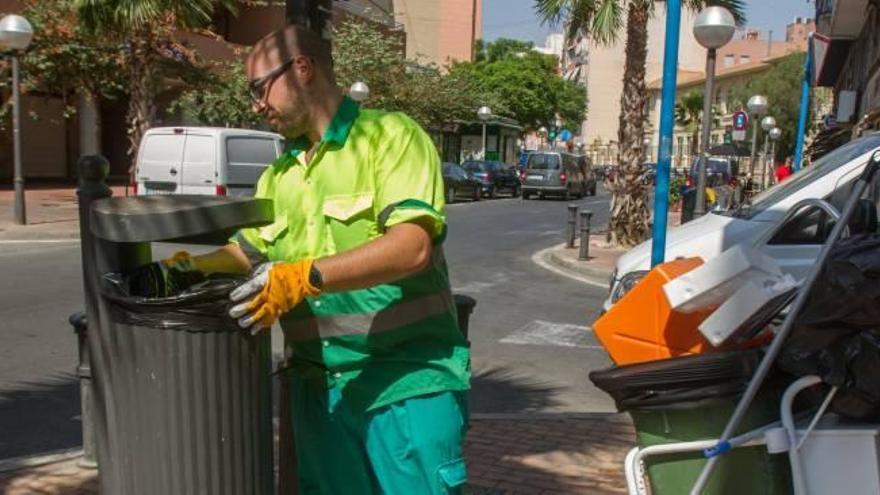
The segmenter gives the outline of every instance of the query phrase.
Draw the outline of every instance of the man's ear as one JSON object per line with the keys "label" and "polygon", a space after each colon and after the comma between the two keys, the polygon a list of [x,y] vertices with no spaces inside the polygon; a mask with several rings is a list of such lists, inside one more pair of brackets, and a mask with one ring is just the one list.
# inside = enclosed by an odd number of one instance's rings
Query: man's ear
{"label": "man's ear", "polygon": [[297,80],[301,85],[310,84],[314,78],[315,74],[315,67],[314,62],[310,57],[302,56],[297,56],[293,64],[293,71]]}

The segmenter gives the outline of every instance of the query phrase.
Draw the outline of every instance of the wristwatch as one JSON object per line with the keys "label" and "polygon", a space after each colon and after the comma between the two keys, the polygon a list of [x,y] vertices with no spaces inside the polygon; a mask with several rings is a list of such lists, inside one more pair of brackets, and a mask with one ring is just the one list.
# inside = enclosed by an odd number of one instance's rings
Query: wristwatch
{"label": "wristwatch", "polygon": [[323,289],[323,278],[321,273],[319,269],[313,264],[311,265],[309,276],[309,283],[315,288],[319,290],[319,291]]}

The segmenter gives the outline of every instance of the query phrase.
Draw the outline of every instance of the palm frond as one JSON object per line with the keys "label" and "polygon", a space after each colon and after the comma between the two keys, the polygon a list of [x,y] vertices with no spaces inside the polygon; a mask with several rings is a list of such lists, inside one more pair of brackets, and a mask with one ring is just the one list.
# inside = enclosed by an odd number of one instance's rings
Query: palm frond
{"label": "palm frond", "polygon": [[146,28],[153,24],[158,24],[170,17],[175,19],[177,24],[184,27],[198,27],[209,23],[217,7],[236,12],[236,0],[74,0],[80,20],[86,28],[93,31],[105,29],[111,29],[125,32]]}
{"label": "palm frond", "polygon": [[600,0],[591,24],[590,33],[592,39],[599,43],[606,45],[613,44],[617,39],[618,34],[623,30],[623,7],[620,1],[616,0]]}

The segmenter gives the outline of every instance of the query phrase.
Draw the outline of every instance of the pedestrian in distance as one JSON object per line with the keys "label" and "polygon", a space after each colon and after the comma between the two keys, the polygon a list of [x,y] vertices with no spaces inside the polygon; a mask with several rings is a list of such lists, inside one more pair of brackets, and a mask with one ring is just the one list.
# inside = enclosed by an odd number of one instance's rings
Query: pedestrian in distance
{"label": "pedestrian in distance", "polygon": [[291,384],[292,427],[295,433],[300,494],[459,494],[467,477],[461,447],[467,424],[466,392],[470,378],[470,357],[467,343],[459,329],[442,247],[446,232],[444,190],[439,157],[430,136],[404,113],[365,109],[342,93],[335,80],[329,43],[305,28],[289,26],[258,41],[245,63],[254,107],[287,140],[286,151],[265,170],[256,187],[256,197],[273,201],[276,220],[269,226],[240,230],[223,249],[197,257],[184,253],[159,263],[168,273],[179,270],[249,274],[249,280],[231,293],[231,314],[245,333],[265,332],[278,321],[285,335],[286,368]]}
{"label": "pedestrian in distance", "polygon": [[775,169],[774,173],[774,177],[777,184],[782,182],[793,174],[792,165],[793,159],[790,155],[783,163],[778,165]]}

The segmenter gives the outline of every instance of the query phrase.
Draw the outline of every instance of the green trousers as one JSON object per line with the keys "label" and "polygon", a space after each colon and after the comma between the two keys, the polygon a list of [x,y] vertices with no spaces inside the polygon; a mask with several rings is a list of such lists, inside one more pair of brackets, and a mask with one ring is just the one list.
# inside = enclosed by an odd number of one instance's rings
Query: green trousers
{"label": "green trousers", "polygon": [[408,399],[364,413],[357,413],[347,407],[338,387],[321,390],[295,378],[291,382],[292,417],[298,461],[300,494],[348,495],[373,494],[430,495],[460,494],[467,477],[462,452],[463,437],[467,426],[466,392],[445,392]]}

